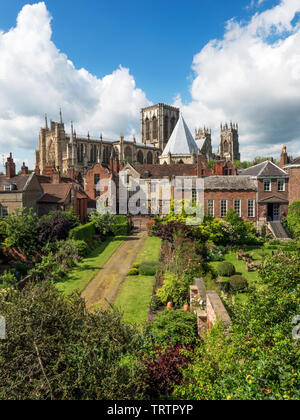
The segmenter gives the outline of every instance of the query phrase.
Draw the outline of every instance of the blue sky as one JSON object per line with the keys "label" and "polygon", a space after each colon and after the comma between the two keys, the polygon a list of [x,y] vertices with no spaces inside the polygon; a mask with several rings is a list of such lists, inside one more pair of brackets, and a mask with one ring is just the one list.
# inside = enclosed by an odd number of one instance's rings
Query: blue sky
{"label": "blue sky", "polygon": [[219,140],[219,123],[232,120],[239,123],[240,144],[243,161],[259,156],[279,156],[283,144],[287,144],[288,152],[296,157],[300,151],[300,0],[130,0],[126,1],[72,0],[0,0],[0,156],[12,152],[19,165],[24,159],[30,167],[34,167],[34,151],[37,147],[39,130],[46,114],[56,121],[61,106],[67,131],[72,120],[78,133],[98,135],[117,139],[120,135],[139,137],[140,108],[154,103],[163,102],[180,107],[191,131],[204,125],[213,129],[213,151],[217,151]]}
{"label": "blue sky", "polygon": [[[137,86],[142,88],[152,102],[172,102],[176,94],[180,93],[186,102],[190,99],[189,88],[192,78],[191,62],[194,55],[212,39],[222,38],[226,21],[235,17],[241,20],[250,18],[254,11],[264,9],[277,2],[265,1],[259,7],[249,7],[251,0],[83,0],[47,0],[46,5],[52,15],[53,39],[55,45],[71,59],[77,68],[83,67],[100,78],[110,73],[120,65],[128,67],[135,78]],[[16,16],[25,4],[33,4],[37,1],[11,0],[0,0],[0,28],[6,30],[15,25]]]}

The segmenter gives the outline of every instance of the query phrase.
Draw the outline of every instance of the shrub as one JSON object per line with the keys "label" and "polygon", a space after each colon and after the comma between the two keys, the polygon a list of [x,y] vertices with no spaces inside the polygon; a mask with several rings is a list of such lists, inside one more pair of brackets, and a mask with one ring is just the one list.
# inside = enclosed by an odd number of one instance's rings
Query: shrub
{"label": "shrub", "polygon": [[248,284],[247,280],[243,277],[239,275],[235,275],[231,277],[230,276],[229,282],[230,290],[235,291],[240,291],[248,288]]}
{"label": "shrub", "polygon": [[80,257],[86,256],[88,252],[88,248],[87,244],[83,241],[77,241],[73,239],[67,239],[69,240],[57,242],[58,247],[56,252],[54,256],[54,260],[60,264],[65,266],[65,268],[70,268],[76,265],[76,263],[82,258]]}
{"label": "shrub", "polygon": [[187,351],[179,345],[173,347],[163,348],[159,346],[154,348],[154,349],[150,356],[146,356],[144,360],[147,372],[146,381],[146,394],[152,399],[160,398],[171,394],[175,385],[179,385],[182,381],[183,374],[181,370],[187,367],[190,359],[187,355]]}
{"label": "shrub", "polygon": [[232,263],[225,261],[218,264],[218,274],[221,276],[229,277],[234,275],[236,271],[235,268],[235,267]]}
{"label": "shrub", "polygon": [[95,228],[95,224],[91,221],[90,223],[76,227],[69,232],[69,238],[72,239],[88,242],[92,241],[94,236],[96,232]]}
{"label": "shrub", "polygon": [[55,261],[55,257],[50,253],[49,255],[45,255],[40,263],[36,264],[34,268],[29,271],[29,275],[31,276],[31,280],[35,283],[44,283],[42,282],[51,283],[56,283],[62,281],[66,278],[67,273],[65,268],[59,262]]}
{"label": "shrub", "polygon": [[16,285],[18,281],[15,275],[12,271],[7,271],[1,276],[0,277],[0,284],[4,285],[2,286],[5,287],[9,287],[14,286]]}
{"label": "shrub", "polygon": [[145,333],[152,345],[161,346],[166,346],[170,344],[170,342],[174,345],[178,344],[185,345],[192,345],[197,342],[198,338],[196,315],[192,312],[185,312],[181,310],[170,309],[159,312],[153,320],[146,325]]}
{"label": "shrub", "polygon": [[115,236],[125,236],[129,234],[130,232],[130,226],[128,221],[122,223],[113,225],[112,230],[112,234]]}
{"label": "shrub", "polygon": [[72,219],[62,212],[56,212],[42,218],[39,223],[38,230],[38,240],[41,244],[45,244],[47,242],[53,242],[61,240],[65,240],[68,236],[68,235],[74,224],[74,222]]}
{"label": "shrub", "polygon": [[139,270],[136,268],[131,268],[128,273],[128,276],[135,276],[139,275]]}
{"label": "shrub", "polygon": [[289,230],[295,238],[300,238],[300,200],[293,202],[289,207],[289,209],[287,219],[288,228]]}
{"label": "shrub", "polygon": [[140,265],[140,263],[136,262],[134,264],[133,262],[132,268],[134,268],[139,269]]}
{"label": "shrub", "polygon": [[193,283],[193,279],[189,279],[189,277],[182,275],[180,276],[174,273],[166,272],[164,276],[164,282],[161,288],[159,288],[156,292],[157,297],[163,304],[167,304],[169,302],[173,302],[177,306],[181,306],[187,301],[188,295],[188,290],[189,286]]}
{"label": "shrub", "polygon": [[139,270],[140,274],[144,276],[153,276],[156,274],[157,268],[157,264],[158,263],[149,261],[150,262],[145,262],[140,265]]}

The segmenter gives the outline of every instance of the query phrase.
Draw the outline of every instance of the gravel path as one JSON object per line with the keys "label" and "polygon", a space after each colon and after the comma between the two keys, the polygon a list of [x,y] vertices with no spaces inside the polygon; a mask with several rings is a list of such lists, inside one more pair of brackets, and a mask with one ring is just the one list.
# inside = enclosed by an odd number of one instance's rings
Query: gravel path
{"label": "gravel path", "polygon": [[90,311],[97,308],[106,308],[110,305],[107,302],[113,303],[119,291],[121,285],[125,279],[129,270],[136,259],[138,253],[142,250],[147,238],[147,232],[141,232],[135,234],[124,241],[110,258],[91,282],[87,286],[82,293],[82,297],[85,299],[87,307]]}

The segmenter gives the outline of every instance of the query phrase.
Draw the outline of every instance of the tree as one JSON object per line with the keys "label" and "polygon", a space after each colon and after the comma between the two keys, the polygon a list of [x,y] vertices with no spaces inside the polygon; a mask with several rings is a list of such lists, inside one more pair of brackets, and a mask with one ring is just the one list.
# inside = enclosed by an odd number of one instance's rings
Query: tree
{"label": "tree", "polygon": [[26,257],[32,257],[35,253],[38,247],[37,240],[37,234],[38,218],[36,214],[32,209],[28,209],[25,208],[21,209],[17,209],[8,215],[5,220],[6,224],[6,234],[7,238],[5,244],[9,248],[16,248],[20,250],[24,253]]}
{"label": "tree", "polygon": [[288,228],[295,238],[300,239],[300,202],[299,200],[292,203],[289,207],[289,209],[287,218]]}
{"label": "tree", "polygon": [[65,400],[138,399],[143,396],[143,369],[136,361],[136,354],[141,345],[141,336],[135,328],[122,323],[122,314],[116,311],[100,311],[88,314],[83,300],[77,295],[65,298],[53,287],[36,287],[29,285],[22,291],[3,290],[0,295],[0,314],[6,318],[7,332],[7,340],[0,340],[0,399],[26,399],[43,400],[52,399]]}

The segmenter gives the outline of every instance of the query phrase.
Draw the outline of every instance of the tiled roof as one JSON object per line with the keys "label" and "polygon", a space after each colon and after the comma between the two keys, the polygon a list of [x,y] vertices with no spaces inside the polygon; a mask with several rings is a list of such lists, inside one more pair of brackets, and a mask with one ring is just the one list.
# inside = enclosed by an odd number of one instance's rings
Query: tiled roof
{"label": "tiled roof", "polygon": [[288,174],[272,162],[271,161],[267,161],[262,163],[261,163],[241,171],[241,175],[247,175],[256,177],[260,178],[272,176],[270,177],[284,177],[288,176]]}
{"label": "tiled roof", "polygon": [[296,166],[300,165],[300,157],[297,157],[297,158],[290,162],[286,165],[285,164],[284,168],[291,168],[289,167],[296,165],[294,166],[298,165]]}
{"label": "tiled roof", "polygon": [[130,165],[140,174],[141,178],[159,179],[163,178],[167,178],[171,179],[175,176],[197,176],[197,164],[164,164],[160,165],[156,164],[150,165],[152,164],[145,164],[143,165]]}
{"label": "tiled roof", "polygon": [[180,115],[179,119],[167,144],[163,152],[162,156],[166,156],[170,153],[173,155],[186,155],[194,153],[197,154],[198,150],[198,147],[190,131],[181,114]]}
{"label": "tiled roof", "polygon": [[39,203],[57,203],[61,204],[65,202],[71,190],[72,186],[72,184],[62,183],[60,184],[43,184],[41,185],[43,190],[44,195],[42,197],[39,201]]}
{"label": "tiled roof", "polygon": [[28,181],[31,176],[32,178],[32,174],[27,174],[29,175],[18,175],[14,177],[10,178],[7,178],[6,175],[0,175],[0,192],[4,192],[4,185],[9,184],[15,185],[16,187],[17,188],[13,191],[20,191],[20,192],[24,190]]}
{"label": "tiled roof", "polygon": [[256,191],[256,185],[253,179],[249,176],[211,176],[204,179],[205,190],[243,190],[247,190]]}

